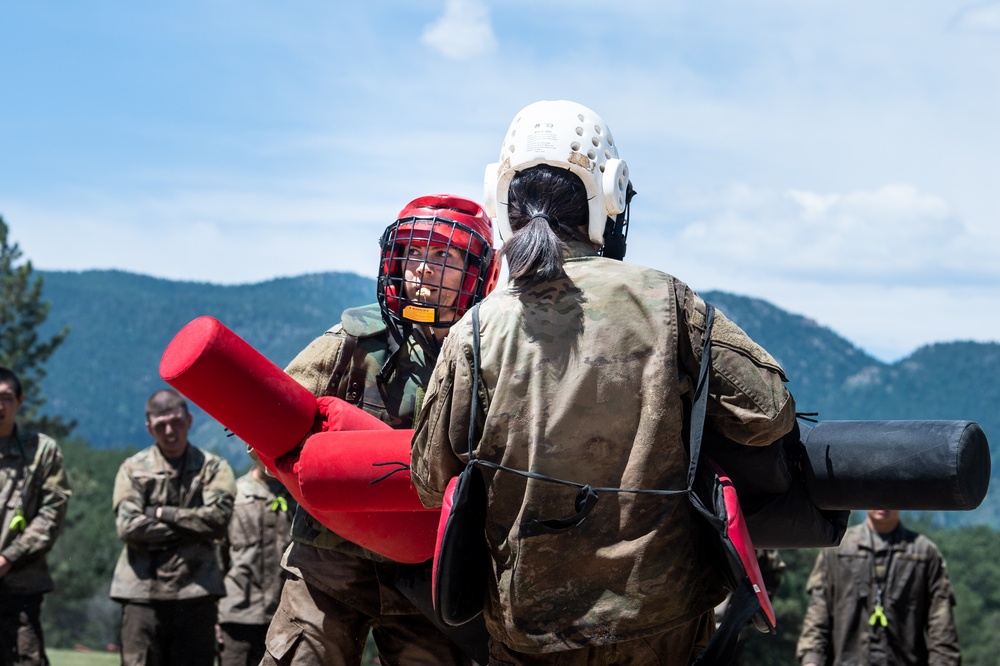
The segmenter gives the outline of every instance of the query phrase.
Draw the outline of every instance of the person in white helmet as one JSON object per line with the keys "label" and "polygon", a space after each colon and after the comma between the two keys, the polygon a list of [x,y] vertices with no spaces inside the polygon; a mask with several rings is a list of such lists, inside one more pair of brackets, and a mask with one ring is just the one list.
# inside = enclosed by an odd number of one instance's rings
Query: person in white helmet
{"label": "person in white helmet", "polygon": [[[416,423],[411,462],[412,480],[425,506],[440,506],[448,482],[466,466],[470,426],[478,445],[472,452],[485,479],[488,499],[485,533],[491,561],[484,612],[490,639],[490,664],[689,664],[714,632],[713,607],[726,596],[720,576],[709,563],[708,543],[683,491],[669,496],[656,491],[687,489],[684,423],[698,374],[706,320],[704,301],[680,280],[659,271],[623,263],[631,188],[629,171],[604,120],[589,108],[567,101],[533,103],[517,114],[505,137],[499,161],[486,169],[486,203],[504,240],[510,280],[478,305],[479,354],[474,341],[475,310],[460,319],[445,341]],[[707,423],[731,440],[750,447],[771,444],[793,428],[795,408],[779,363],[720,312],[713,327]],[[471,414],[473,392],[478,393],[478,410]],[[477,359],[479,384],[473,385]]]}
{"label": "person in white helmet", "polygon": [[[455,320],[492,290],[499,276],[499,261],[494,254],[492,221],[475,201],[451,195],[428,195],[410,201],[382,235],[376,304],[344,310],[340,323],[316,339],[291,362],[285,371],[315,395],[340,397],[398,429],[410,428],[416,415],[440,345]],[[292,520],[292,542],[281,561],[288,578],[283,587],[280,602],[268,629],[263,666],[359,666],[368,636],[372,634],[381,664],[389,666],[439,666],[468,664],[471,658],[431,622],[397,586],[397,579],[411,569],[339,536],[319,522],[300,503]]]}

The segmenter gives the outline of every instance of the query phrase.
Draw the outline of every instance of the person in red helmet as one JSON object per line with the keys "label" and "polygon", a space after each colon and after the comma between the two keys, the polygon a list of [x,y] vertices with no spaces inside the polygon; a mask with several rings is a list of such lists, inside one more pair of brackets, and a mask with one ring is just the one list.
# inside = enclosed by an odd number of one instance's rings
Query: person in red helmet
{"label": "person in red helmet", "polygon": [[[345,310],[339,323],[308,345],[286,368],[286,372],[318,397],[339,397],[369,412],[395,428],[412,428],[441,344],[451,325],[492,290],[498,280],[500,263],[494,252],[492,220],[477,203],[450,194],[419,197],[407,204],[382,235],[376,304]],[[403,565],[372,552],[328,530],[299,505],[292,522],[292,541],[281,562],[289,577],[268,630],[263,665],[360,665],[367,638],[371,632],[382,664],[428,665],[469,664],[471,658],[424,616],[396,584],[400,576],[412,576],[415,565]]]}

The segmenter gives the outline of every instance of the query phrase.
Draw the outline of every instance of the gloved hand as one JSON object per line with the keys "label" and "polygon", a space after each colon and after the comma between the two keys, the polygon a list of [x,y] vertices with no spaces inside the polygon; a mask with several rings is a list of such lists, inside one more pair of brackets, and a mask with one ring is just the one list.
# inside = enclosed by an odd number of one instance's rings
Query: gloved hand
{"label": "gloved hand", "polygon": [[326,396],[317,399],[318,415],[313,429],[313,433],[337,431],[366,430],[390,429],[390,426],[376,417],[349,403],[339,398]]}

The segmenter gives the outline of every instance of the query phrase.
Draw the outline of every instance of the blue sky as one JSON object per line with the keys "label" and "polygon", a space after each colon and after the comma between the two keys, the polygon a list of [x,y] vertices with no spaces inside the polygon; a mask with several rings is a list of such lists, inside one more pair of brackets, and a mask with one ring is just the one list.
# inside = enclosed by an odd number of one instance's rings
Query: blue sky
{"label": "blue sky", "polygon": [[668,271],[700,291],[719,289],[761,298],[814,319],[881,359],[894,361],[933,341],[1000,339],[1000,2],[739,0],[704,3],[651,0],[380,1],[368,3],[228,1],[22,3],[0,0],[0,210],[25,256],[43,270],[113,268],[176,279],[240,284],[328,269],[375,275],[378,235],[408,200],[425,193],[450,192],[481,200],[483,168],[496,159],[507,126],[519,108],[539,99],[572,99],[605,116],[637,188],[627,260]]}

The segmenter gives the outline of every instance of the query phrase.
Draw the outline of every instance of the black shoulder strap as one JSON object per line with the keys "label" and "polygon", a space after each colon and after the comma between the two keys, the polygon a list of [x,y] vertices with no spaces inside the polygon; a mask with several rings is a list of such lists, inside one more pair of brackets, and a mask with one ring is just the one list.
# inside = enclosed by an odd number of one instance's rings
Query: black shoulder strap
{"label": "black shoulder strap", "polygon": [[707,401],[709,390],[709,379],[711,364],[711,334],[714,321],[715,309],[711,303],[706,302],[705,319],[705,334],[702,349],[702,357],[691,412],[689,442],[689,453],[688,490],[693,489],[700,457],[701,447],[707,410]]}
{"label": "black shoulder strap", "polygon": [[471,315],[473,330],[473,392],[470,402],[470,419],[468,435],[468,445],[469,465],[472,461],[474,446],[476,440],[475,435],[478,411],[480,373],[480,329],[479,304],[477,303],[472,308]]}
{"label": "black shoulder strap", "polygon": [[[326,394],[331,395],[336,395],[339,384],[351,363],[358,341],[356,336],[341,330],[341,335],[343,339],[341,346],[327,385]],[[363,386],[365,369],[362,365],[361,369],[355,368],[348,385],[353,385],[359,379],[356,375],[360,372],[362,376],[360,378],[361,383]],[[348,397],[351,390],[349,386]]]}

